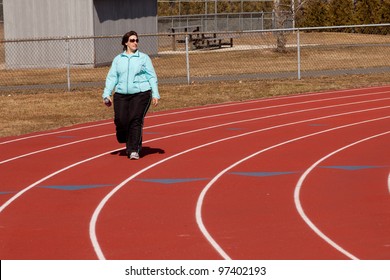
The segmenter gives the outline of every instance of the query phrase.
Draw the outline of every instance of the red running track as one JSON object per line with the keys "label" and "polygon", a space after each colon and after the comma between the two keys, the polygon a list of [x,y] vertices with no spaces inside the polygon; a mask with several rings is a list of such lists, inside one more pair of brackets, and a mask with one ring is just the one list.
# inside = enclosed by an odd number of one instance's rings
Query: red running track
{"label": "red running track", "polygon": [[154,260],[239,259],[303,260],[390,259],[390,91],[390,86],[305,94],[224,104],[150,114],[145,119],[144,146],[140,161],[131,161],[124,155],[123,148],[115,140],[113,122],[109,120],[16,137],[0,138],[0,259],[150,259]]}

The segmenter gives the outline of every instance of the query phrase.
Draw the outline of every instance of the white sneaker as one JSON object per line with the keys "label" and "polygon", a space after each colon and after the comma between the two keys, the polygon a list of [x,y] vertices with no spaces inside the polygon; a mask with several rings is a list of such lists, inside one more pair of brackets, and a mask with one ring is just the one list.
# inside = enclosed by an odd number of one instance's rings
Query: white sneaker
{"label": "white sneaker", "polygon": [[131,153],[129,158],[131,159],[129,160],[138,160],[139,158],[139,154],[137,152],[133,152]]}

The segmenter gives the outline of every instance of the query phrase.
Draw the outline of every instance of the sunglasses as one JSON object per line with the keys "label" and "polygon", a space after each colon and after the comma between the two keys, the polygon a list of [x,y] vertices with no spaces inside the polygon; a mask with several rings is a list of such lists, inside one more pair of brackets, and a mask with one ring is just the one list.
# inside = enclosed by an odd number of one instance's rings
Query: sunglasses
{"label": "sunglasses", "polygon": [[134,43],[134,42],[138,43],[139,41],[139,39],[129,39],[129,42]]}

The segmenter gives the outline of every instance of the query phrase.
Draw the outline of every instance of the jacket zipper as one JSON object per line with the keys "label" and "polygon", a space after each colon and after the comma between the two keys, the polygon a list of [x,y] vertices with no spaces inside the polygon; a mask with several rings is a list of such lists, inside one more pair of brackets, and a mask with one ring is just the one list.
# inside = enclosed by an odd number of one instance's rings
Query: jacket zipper
{"label": "jacket zipper", "polygon": [[130,72],[130,57],[128,57],[128,66],[127,77],[126,86],[127,84],[127,89],[126,93],[129,93],[128,87],[128,83]]}

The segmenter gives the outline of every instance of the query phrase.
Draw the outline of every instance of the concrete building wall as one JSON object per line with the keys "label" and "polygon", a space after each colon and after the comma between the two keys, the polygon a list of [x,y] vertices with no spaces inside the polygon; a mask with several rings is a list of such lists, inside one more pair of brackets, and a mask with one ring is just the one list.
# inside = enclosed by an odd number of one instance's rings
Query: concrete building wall
{"label": "concrete building wall", "polygon": [[[5,40],[52,38],[67,37],[121,35],[130,30],[134,30],[141,34],[157,34],[157,0],[23,0],[4,0],[4,18]],[[6,68],[55,67],[64,67],[69,63],[73,65],[89,65],[93,66],[110,63],[114,56],[121,52],[121,39],[90,39],[77,40],[38,40],[31,42],[15,42],[5,43]],[[152,55],[157,53],[157,37],[144,37],[140,44],[140,50]]]}
{"label": "concrete building wall", "polygon": [[4,9],[5,39],[47,38],[50,37],[76,36],[93,36],[93,5],[92,0],[4,0]]}
{"label": "concrete building wall", "polygon": [[[131,30],[135,31],[139,34],[157,34],[157,0],[117,0],[113,1],[101,0],[94,0],[94,34],[97,36],[118,35],[122,35]],[[121,39],[116,38],[114,39],[95,39],[95,57],[97,65],[104,65],[111,62],[113,57],[122,51]],[[139,47],[140,50],[151,55],[158,53],[158,37],[141,37]]]}
{"label": "concrete building wall", "polygon": [[157,33],[157,22],[156,18],[157,14],[157,0],[113,0],[109,1],[105,0],[94,0],[94,34],[98,36],[103,35],[123,34],[133,29],[139,33],[150,33],[154,34]]}

